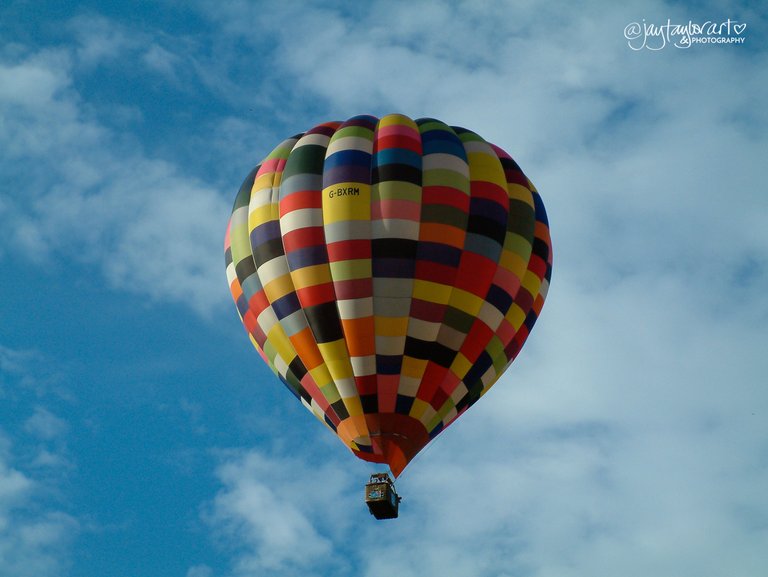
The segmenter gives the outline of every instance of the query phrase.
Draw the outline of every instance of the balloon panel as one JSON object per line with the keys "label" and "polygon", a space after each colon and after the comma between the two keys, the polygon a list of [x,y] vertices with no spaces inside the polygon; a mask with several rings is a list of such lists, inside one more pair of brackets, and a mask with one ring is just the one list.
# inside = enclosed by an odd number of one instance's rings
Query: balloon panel
{"label": "balloon panel", "polygon": [[413,120],[400,114],[382,117],[358,116],[343,122],[328,122],[282,142],[248,175],[237,196],[225,239],[227,274],[232,295],[244,325],[261,356],[292,393],[361,459],[388,464],[396,477],[424,446],[488,391],[520,351],[541,310],[551,278],[552,257],[548,223],[541,198],[514,160],[505,152],[470,131],[430,119]]}

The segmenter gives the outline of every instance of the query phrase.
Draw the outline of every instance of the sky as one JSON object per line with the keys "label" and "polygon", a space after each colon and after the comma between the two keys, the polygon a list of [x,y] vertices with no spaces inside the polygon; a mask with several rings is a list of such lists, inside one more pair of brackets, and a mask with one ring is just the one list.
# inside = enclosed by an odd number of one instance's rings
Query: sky
{"label": "sky", "polygon": [[[12,577],[490,576],[520,577],[764,577],[768,561],[768,189],[764,166],[768,153],[768,11],[762,2],[544,2],[468,1],[281,2],[141,0],[130,2],[5,0],[0,8],[0,573]],[[512,154],[540,192],[549,215],[554,251],[553,278],[546,305],[521,355],[491,391],[421,453],[397,482],[403,500],[399,520],[376,522],[363,504],[363,485],[375,467],[356,459],[279,384],[250,344],[230,300],[224,267],[223,237],[232,202],[245,175],[281,140],[325,121],[392,111],[468,127]]]}

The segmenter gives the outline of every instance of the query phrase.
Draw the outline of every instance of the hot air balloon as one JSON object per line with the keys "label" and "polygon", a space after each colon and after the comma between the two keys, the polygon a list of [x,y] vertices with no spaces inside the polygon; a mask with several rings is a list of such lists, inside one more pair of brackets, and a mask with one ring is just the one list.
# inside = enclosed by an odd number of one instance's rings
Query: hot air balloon
{"label": "hot air balloon", "polygon": [[280,143],[246,178],[235,200],[225,239],[227,277],[238,313],[258,353],[289,390],[359,458],[387,465],[396,478],[418,452],[488,391],[519,353],[543,306],[551,275],[552,255],[548,219],[539,194],[510,155],[473,132],[429,118],[415,120],[394,113],[380,118],[363,114],[342,122],[326,122]]}

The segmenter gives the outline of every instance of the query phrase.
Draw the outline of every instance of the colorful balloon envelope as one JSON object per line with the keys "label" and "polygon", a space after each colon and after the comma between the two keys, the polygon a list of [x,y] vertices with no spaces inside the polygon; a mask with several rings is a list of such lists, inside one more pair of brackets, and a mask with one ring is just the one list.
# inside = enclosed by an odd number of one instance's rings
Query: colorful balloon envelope
{"label": "colorful balloon envelope", "polygon": [[521,349],[542,308],[551,276],[552,253],[547,217],[539,194],[510,155],[472,132],[429,118],[414,120],[400,114],[380,117],[356,116],[344,122],[327,122],[283,141],[248,175],[236,198],[225,240],[227,274],[233,299],[243,323],[261,357],[302,404],[337,435],[358,458],[388,465],[397,477],[417,453],[491,388]]}

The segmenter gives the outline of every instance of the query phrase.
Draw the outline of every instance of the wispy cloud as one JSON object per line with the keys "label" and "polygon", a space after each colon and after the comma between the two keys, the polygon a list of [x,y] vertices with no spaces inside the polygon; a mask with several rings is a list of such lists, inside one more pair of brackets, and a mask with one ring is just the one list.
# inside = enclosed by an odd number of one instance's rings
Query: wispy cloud
{"label": "wispy cloud", "polygon": [[67,423],[41,404],[29,414],[22,400],[29,395],[47,401],[50,387],[49,376],[35,366],[40,357],[36,352],[19,350],[0,345],[0,393],[5,409],[0,430],[0,574],[24,577],[51,577],[62,575],[67,569],[71,560],[71,548],[80,528],[78,520],[66,511],[59,501],[61,482],[69,467],[66,451]]}
{"label": "wispy cloud", "polygon": [[337,566],[341,561],[334,553],[333,533],[330,528],[338,514],[335,505],[341,498],[347,478],[329,466],[309,467],[297,459],[270,456],[255,450],[246,453],[225,455],[217,470],[217,476],[223,487],[206,511],[205,518],[215,531],[223,547],[234,553],[233,574],[239,576],[258,575],[268,573],[272,575],[322,575],[330,567]]}
{"label": "wispy cloud", "polygon": [[25,431],[44,441],[49,441],[57,438],[64,434],[68,428],[67,422],[56,416],[46,408],[38,406],[31,417],[25,422],[24,427]]}
{"label": "wispy cloud", "polygon": [[[182,54],[174,52],[164,44],[172,42],[168,37],[151,30],[143,30],[97,14],[82,14],[67,21],[66,28],[74,38],[74,55],[79,65],[87,69],[99,66],[116,68],[128,61],[144,63],[144,66],[138,67],[136,72],[153,72],[171,80],[178,80],[177,73],[185,62]],[[185,42],[183,38],[176,38],[173,43]]]}
{"label": "wispy cloud", "polygon": [[39,503],[39,499],[45,496],[45,489],[32,478],[12,465],[11,442],[0,433],[0,574],[22,577],[36,577],[57,576],[67,569],[69,562],[69,548],[79,528],[79,524],[72,516],[54,508],[47,508]]}
{"label": "wispy cloud", "polygon": [[[115,131],[91,115],[73,84],[74,55],[64,49],[51,49],[7,61],[0,68],[0,96],[0,112],[5,126],[0,138],[7,155],[3,165],[8,188],[16,189],[5,202],[0,216],[9,235],[5,250],[14,250],[41,263],[49,263],[58,255],[95,265],[115,289],[143,293],[158,301],[180,301],[203,313],[226,298],[226,282],[220,282],[209,272],[221,267],[220,245],[229,204],[213,187],[188,175],[168,161],[146,156],[140,147],[130,144]],[[38,166],[30,175],[23,166]],[[25,190],[18,190],[19,183],[24,183]]]}

